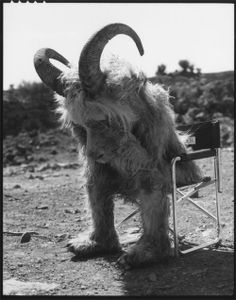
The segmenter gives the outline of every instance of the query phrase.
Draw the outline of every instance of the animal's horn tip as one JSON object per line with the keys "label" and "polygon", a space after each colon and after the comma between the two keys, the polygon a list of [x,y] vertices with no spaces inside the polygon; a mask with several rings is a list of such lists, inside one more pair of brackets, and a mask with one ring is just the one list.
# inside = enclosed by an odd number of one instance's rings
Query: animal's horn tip
{"label": "animal's horn tip", "polygon": [[36,66],[37,66],[41,63],[43,62],[43,58],[45,58],[45,56],[46,48],[42,48],[38,50],[37,50],[35,54],[34,55],[33,59],[35,67]]}

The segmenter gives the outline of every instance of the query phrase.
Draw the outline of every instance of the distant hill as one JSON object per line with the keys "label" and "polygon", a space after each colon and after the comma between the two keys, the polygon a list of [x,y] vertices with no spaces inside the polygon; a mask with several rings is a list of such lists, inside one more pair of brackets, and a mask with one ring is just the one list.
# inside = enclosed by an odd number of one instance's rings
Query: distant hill
{"label": "distant hill", "polygon": [[[148,79],[152,82],[161,84],[166,90],[168,89],[170,96],[170,102],[173,106],[175,113],[175,117],[177,124],[190,124],[215,119],[221,120],[222,126],[222,144],[226,146],[232,145],[233,141],[234,100],[234,71],[226,71],[228,72],[208,73],[193,76],[191,73],[186,76],[177,72],[166,75],[159,75]],[[53,92],[47,86],[42,83],[33,83],[25,82],[16,88],[11,88],[3,93],[3,136],[12,135],[16,135],[24,131],[47,131],[48,129],[58,127],[58,116],[55,112],[56,103],[53,96]]]}
{"label": "distant hill", "polygon": [[230,79],[234,80],[234,71],[224,71],[226,72],[210,73],[206,73],[202,74],[202,77],[208,79],[209,81],[212,80],[226,80]]}
{"label": "distant hill", "polygon": [[221,81],[227,80],[234,81],[234,71],[223,71],[225,72],[209,73],[204,73],[199,77],[188,77],[180,75],[171,74],[165,75],[161,75],[155,76],[148,78],[152,83],[159,83],[168,86],[172,85],[178,82],[183,82],[188,83],[193,80],[204,80],[207,82],[205,83],[217,80],[223,80]]}

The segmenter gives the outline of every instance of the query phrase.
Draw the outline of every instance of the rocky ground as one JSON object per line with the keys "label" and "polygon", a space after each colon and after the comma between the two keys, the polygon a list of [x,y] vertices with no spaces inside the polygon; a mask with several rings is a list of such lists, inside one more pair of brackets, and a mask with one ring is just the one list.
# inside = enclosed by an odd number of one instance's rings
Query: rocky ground
{"label": "rocky ground", "polygon": [[[145,295],[234,295],[234,257],[233,248],[234,242],[233,213],[234,209],[233,176],[233,148],[224,149],[222,153],[222,168],[223,192],[220,196],[222,227],[222,243],[218,248],[204,249],[198,252],[177,258],[171,258],[167,261],[160,264],[144,268],[131,270],[122,270],[116,265],[117,255],[105,256],[87,260],[79,261],[74,258],[72,254],[67,252],[65,246],[69,238],[81,233],[86,229],[90,221],[86,204],[80,165],[77,160],[77,150],[75,141],[66,134],[51,130],[48,134],[23,134],[17,138],[9,137],[4,140],[3,199],[3,291],[4,295],[112,295],[116,296]],[[178,221],[182,238],[182,248],[191,243],[207,242],[212,239],[215,233],[215,225],[213,221],[195,210],[191,204],[183,203],[178,209],[179,216]],[[118,227],[118,231],[125,250],[137,237],[140,231],[140,222],[139,215],[137,214]],[[115,203],[115,219],[116,225],[137,207],[129,203],[126,203],[121,199],[117,199]],[[195,201],[214,211],[213,201],[215,197],[214,189],[210,187],[204,192],[200,192]],[[199,163],[204,172],[208,175],[212,174],[212,161],[203,160]]]}

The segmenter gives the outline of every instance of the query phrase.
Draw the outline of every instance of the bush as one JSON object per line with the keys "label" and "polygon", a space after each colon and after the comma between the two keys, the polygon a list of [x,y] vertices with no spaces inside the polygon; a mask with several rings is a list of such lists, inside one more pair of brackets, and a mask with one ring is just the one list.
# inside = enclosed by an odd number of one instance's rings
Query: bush
{"label": "bush", "polygon": [[234,79],[233,72],[224,72],[222,73],[209,74],[208,76],[202,75],[201,77],[189,78],[181,76],[176,73],[176,75],[171,77],[169,76],[159,76],[155,78],[152,78],[152,82],[164,85],[164,88],[169,89],[171,97],[170,100],[176,114],[176,120],[177,124],[190,124],[217,119],[221,121],[222,141],[222,146],[229,146],[233,144],[234,95]]}
{"label": "bush", "polygon": [[177,115],[183,115],[178,119],[185,120],[189,123],[192,123],[200,121],[206,121],[212,119],[216,113],[220,113],[221,115],[226,117],[233,118],[234,116],[234,110],[233,79],[223,80],[217,80],[210,82],[206,82],[203,80],[194,79],[190,79],[189,82],[175,82],[171,87],[171,95],[175,97],[175,101],[172,101],[175,111]]}
{"label": "bush", "polygon": [[53,92],[46,86],[42,83],[30,83],[24,82],[15,89],[12,87],[4,93],[3,106],[3,136],[10,135],[16,135],[20,132],[25,131],[38,130],[45,131],[58,125],[57,122],[56,116],[54,112],[55,108],[55,103],[53,99]]}
{"label": "bush", "polygon": [[[176,121],[180,124],[188,124],[206,121],[217,118],[222,120],[227,120],[227,124],[224,125],[224,140],[227,145],[232,142],[233,129],[231,129],[233,122],[228,121],[233,119],[234,115],[234,79],[233,72],[216,73],[189,78],[178,74],[170,76],[157,74],[159,75],[150,79],[154,83],[158,82],[170,91],[171,98],[170,99],[176,114]],[[4,92],[3,107],[3,136],[10,135],[16,135],[23,131],[47,131],[48,129],[58,127],[57,117],[54,111],[56,106],[53,97],[53,92],[46,86],[42,83],[31,83],[23,82],[16,90],[12,85],[9,90]],[[165,65],[161,65],[161,72],[165,70]]]}

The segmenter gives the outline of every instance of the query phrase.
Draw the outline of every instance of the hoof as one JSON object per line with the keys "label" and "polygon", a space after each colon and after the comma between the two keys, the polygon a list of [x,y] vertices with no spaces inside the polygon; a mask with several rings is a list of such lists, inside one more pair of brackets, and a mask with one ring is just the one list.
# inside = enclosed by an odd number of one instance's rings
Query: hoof
{"label": "hoof", "polygon": [[121,251],[121,248],[119,244],[112,242],[114,243],[109,243],[109,245],[100,243],[97,242],[88,238],[82,238],[78,237],[78,238],[71,239],[66,246],[67,246],[68,251],[74,253],[76,257],[81,258],[89,258],[98,256],[106,254],[113,254],[117,253]]}
{"label": "hoof", "polygon": [[132,268],[132,267],[129,262],[128,257],[128,255],[127,254],[123,254],[117,261],[117,264],[122,268],[125,270],[128,270]]}
{"label": "hoof", "polygon": [[146,245],[135,245],[135,246],[122,255],[118,260],[117,263],[120,267],[126,270],[133,268],[141,267],[145,267],[150,265],[154,263],[159,263],[164,260],[170,256],[170,251],[166,252],[162,254],[154,248],[150,247],[150,245],[144,246]]}
{"label": "hoof", "polygon": [[123,269],[128,270],[134,268],[149,266],[152,262],[153,263],[158,261],[153,257],[148,259],[144,257],[142,258],[133,253],[128,253],[130,252],[123,254],[118,260],[117,262],[119,266]]}

